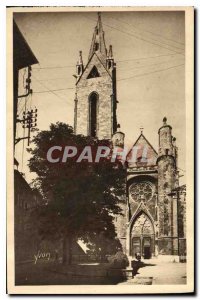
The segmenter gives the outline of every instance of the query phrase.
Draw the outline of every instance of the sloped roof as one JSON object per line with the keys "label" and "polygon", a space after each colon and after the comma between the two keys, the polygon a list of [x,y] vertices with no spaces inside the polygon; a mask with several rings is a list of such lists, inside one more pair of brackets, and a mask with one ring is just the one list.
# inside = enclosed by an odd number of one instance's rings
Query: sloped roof
{"label": "sloped roof", "polygon": [[156,162],[158,154],[151,144],[150,143],[145,137],[142,132],[136,141],[133,145],[131,149],[128,153],[126,159],[128,163],[128,165],[132,167],[135,166],[142,165],[147,166],[151,166],[156,164]]}
{"label": "sloped roof", "polygon": [[39,62],[38,61],[30,47],[22,34],[14,20],[13,22],[13,52],[14,66],[15,68],[20,69],[28,66],[29,65],[37,64]]}

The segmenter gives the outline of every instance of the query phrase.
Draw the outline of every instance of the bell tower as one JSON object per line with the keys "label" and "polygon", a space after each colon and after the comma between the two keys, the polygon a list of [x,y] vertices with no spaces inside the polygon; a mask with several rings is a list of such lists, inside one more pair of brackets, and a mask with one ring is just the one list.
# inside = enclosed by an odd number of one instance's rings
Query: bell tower
{"label": "bell tower", "polygon": [[116,65],[114,61],[112,46],[110,46],[108,52],[106,48],[103,28],[100,13],[98,13],[98,18],[96,27],[95,27],[91,44],[87,63],[86,63],[84,67],[81,50],[79,53],[79,59],[76,66],[76,92],[74,114],[74,126],[75,134],[82,134],[82,135],[95,137],[99,139],[111,139],[117,128],[117,124],[116,111],[117,107],[116,82]]}

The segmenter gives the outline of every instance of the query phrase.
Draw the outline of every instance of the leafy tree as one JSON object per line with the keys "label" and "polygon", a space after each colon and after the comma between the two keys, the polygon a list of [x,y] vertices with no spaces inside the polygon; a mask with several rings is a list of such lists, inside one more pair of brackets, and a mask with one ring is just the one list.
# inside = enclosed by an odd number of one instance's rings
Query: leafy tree
{"label": "leafy tree", "polygon": [[[63,123],[50,124],[50,130],[42,131],[37,134],[33,139],[36,148],[30,150],[32,157],[29,162],[30,171],[37,173],[37,179],[33,182],[40,190],[45,200],[45,204],[40,206],[36,212],[40,236],[45,239],[49,238],[62,239],[63,247],[63,263],[70,263],[71,259],[71,245],[73,240],[81,239],[90,244],[98,245],[98,237],[104,238],[107,241],[111,241],[117,248],[120,244],[117,242],[115,228],[113,224],[114,215],[122,213],[119,206],[120,196],[124,193],[125,181],[124,170],[119,161],[113,162],[106,158],[100,160],[100,163],[89,162],[86,160],[76,163],[77,158],[84,147],[90,145],[93,150],[93,157],[96,153],[96,150],[99,145],[110,146],[110,142],[106,140],[102,141],[89,137],[74,134],[72,127]],[[47,160],[47,150],[54,145],[59,146],[73,145],[78,147],[78,153],[75,158],[68,159],[65,163],[61,162],[62,154],[60,155],[61,159],[58,163],[52,163]],[[103,252],[101,241],[101,247],[97,248]],[[55,157],[59,153],[55,151]],[[112,252],[111,248],[108,252]]]}

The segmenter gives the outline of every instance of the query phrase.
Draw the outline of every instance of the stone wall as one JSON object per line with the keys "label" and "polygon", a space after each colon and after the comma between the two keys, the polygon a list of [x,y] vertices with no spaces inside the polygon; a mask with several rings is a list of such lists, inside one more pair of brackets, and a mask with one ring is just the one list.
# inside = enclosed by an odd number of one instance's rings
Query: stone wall
{"label": "stone wall", "polygon": [[159,231],[159,254],[163,254],[172,255],[177,254],[178,248],[177,235],[178,237],[177,228],[177,199],[172,196],[172,192],[175,186],[175,162],[173,157],[165,155],[159,158],[158,165],[158,209]]}
{"label": "stone wall", "polygon": [[[89,97],[92,92],[96,92],[98,94],[97,115],[97,137],[100,139],[111,139],[113,131],[113,105],[112,103],[113,85],[111,76],[99,59],[95,53],[92,58],[81,77],[77,83],[76,91],[77,93],[77,113],[76,130],[76,134],[89,135]],[[87,79],[90,72],[94,65],[97,67],[100,77],[93,78]]]}

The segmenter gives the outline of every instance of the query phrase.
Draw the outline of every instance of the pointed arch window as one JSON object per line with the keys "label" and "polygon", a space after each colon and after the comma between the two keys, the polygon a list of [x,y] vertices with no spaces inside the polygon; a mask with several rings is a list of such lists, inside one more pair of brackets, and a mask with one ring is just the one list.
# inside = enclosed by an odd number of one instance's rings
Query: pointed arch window
{"label": "pointed arch window", "polygon": [[90,136],[95,137],[97,136],[97,112],[98,98],[98,94],[95,92],[93,92],[89,97],[89,132]]}
{"label": "pointed arch window", "polygon": [[93,67],[88,76],[87,79],[93,78],[100,77],[100,75],[96,67],[97,66],[93,66]]}

